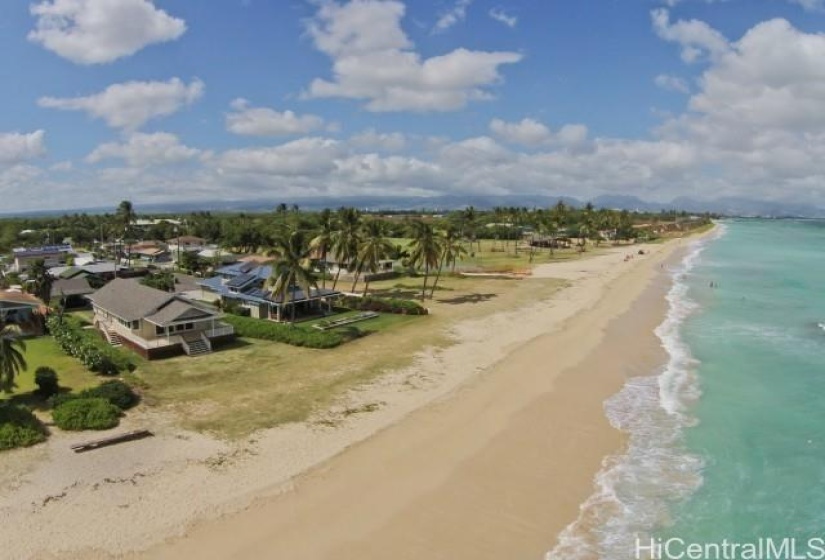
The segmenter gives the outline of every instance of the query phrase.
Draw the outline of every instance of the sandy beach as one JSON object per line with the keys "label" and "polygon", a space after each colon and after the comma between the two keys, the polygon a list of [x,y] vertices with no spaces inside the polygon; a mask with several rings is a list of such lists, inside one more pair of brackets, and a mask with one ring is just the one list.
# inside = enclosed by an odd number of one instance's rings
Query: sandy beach
{"label": "sandy beach", "polygon": [[[64,558],[341,559],[398,558],[463,559],[540,558],[554,546],[558,533],[577,518],[580,504],[593,492],[593,478],[606,455],[621,450],[622,436],[605,419],[601,404],[631,376],[648,374],[665,360],[653,331],[665,314],[666,264],[686,241],[640,247],[647,253],[625,260],[641,246],[616,248],[594,258],[538,266],[529,282],[562,277],[572,284],[545,301],[454,324],[451,332],[455,345],[423,351],[410,365],[350,394],[351,404],[382,403],[376,411],[351,416],[335,427],[315,422],[288,425],[259,432],[234,445],[161,423],[155,438],[77,456],[69,452],[67,444],[85,437],[58,435],[43,446],[4,456],[0,475],[0,535],[8,558]],[[120,429],[140,425],[147,411],[131,415]]]}

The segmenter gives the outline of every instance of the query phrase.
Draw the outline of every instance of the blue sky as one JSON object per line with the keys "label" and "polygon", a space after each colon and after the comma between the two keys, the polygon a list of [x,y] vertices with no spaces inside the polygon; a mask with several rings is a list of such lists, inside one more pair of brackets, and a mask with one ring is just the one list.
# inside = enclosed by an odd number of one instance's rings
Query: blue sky
{"label": "blue sky", "polygon": [[0,100],[0,197],[3,211],[106,206],[125,198],[141,203],[189,200],[281,199],[359,195],[520,194],[570,195],[585,199],[602,194],[626,194],[660,202],[684,195],[707,200],[726,195],[825,204],[825,7],[822,0],[406,0],[155,0],[38,0],[0,3]]}

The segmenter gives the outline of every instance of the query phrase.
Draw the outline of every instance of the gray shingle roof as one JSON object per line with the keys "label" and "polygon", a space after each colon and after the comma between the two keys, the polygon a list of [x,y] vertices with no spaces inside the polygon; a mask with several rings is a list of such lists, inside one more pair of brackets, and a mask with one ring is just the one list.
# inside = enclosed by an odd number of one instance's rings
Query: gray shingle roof
{"label": "gray shingle roof", "polygon": [[144,318],[148,321],[159,326],[166,326],[172,323],[188,320],[195,320],[218,316],[216,312],[197,307],[181,300],[176,299],[155,313]]}
{"label": "gray shingle roof", "polygon": [[69,278],[71,279],[62,278],[55,281],[52,286],[52,294],[56,296],[71,296],[92,294],[95,290],[89,286],[88,280],[84,277]]}
{"label": "gray shingle roof", "polygon": [[93,294],[89,298],[95,305],[127,321],[134,321],[152,314],[166,303],[175,298],[175,295],[142,285],[135,280],[118,278],[111,281]]}

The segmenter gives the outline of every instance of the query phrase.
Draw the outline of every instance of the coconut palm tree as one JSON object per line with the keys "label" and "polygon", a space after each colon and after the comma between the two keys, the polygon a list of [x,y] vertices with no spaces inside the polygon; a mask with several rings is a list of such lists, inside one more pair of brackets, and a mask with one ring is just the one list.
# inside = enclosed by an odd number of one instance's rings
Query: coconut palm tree
{"label": "coconut palm tree", "polygon": [[121,229],[126,230],[134,223],[137,217],[132,204],[131,201],[123,200],[117,207],[114,219]]}
{"label": "coconut palm tree", "polygon": [[5,392],[11,392],[14,386],[14,378],[23,370],[27,370],[27,364],[25,358],[26,345],[21,336],[20,328],[16,325],[7,324],[3,321],[0,321],[0,388]]}
{"label": "coconut palm tree", "polygon": [[51,299],[53,282],[52,276],[50,275],[43,259],[38,259],[33,262],[29,272],[29,278],[34,281],[30,291],[48,306]]}
{"label": "coconut palm tree", "polygon": [[411,254],[410,261],[415,266],[423,266],[425,273],[421,296],[422,302],[425,298],[429,274],[431,269],[438,266],[441,256],[441,243],[432,225],[426,222],[418,220],[411,223]]}
{"label": "coconut palm tree", "polygon": [[358,252],[361,218],[360,214],[356,209],[343,207],[338,210],[338,229],[334,231],[331,237],[331,244],[330,248],[338,266],[332,289],[335,289],[340,275],[342,266],[346,266],[348,269],[352,268]]}
{"label": "coconut palm tree", "polygon": [[[393,252],[394,248],[387,236],[387,223],[376,219],[372,219],[363,223],[360,242],[356,260],[356,274],[352,289],[354,291],[360,272],[377,273],[379,262]],[[366,295],[369,287],[369,276],[366,276],[363,294]]]}
{"label": "coconut palm tree", "polygon": [[[472,246],[476,239],[476,232],[478,216],[474,206],[469,206],[462,212],[462,235],[469,240],[470,248],[472,252]],[[479,257],[481,254],[480,240],[478,247]]]}
{"label": "coconut palm tree", "polygon": [[271,275],[266,282],[266,287],[271,289],[272,299],[281,301],[283,305],[291,303],[291,315],[290,324],[294,324],[295,318],[295,292],[300,288],[308,298],[313,287],[317,288],[317,283],[311,269],[310,260],[311,251],[307,240],[303,232],[299,230],[294,230],[274,239],[272,252],[280,257],[273,266]]}
{"label": "coconut palm tree", "polygon": [[327,257],[332,245],[334,231],[334,222],[331,210],[325,208],[319,215],[319,221],[315,236],[310,242],[310,249],[320,254],[322,278],[322,288],[326,288]]}
{"label": "coconut palm tree", "polygon": [[440,232],[441,254],[438,270],[430,292],[430,299],[434,298],[434,293],[442,271],[444,266],[451,264],[454,272],[456,260],[461,258],[467,254],[466,248],[463,245],[458,230],[451,226]]}

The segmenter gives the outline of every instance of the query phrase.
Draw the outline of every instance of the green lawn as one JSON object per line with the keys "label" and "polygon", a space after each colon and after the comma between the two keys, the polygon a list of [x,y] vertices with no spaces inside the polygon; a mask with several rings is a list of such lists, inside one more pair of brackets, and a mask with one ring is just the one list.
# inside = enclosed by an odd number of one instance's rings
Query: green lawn
{"label": "green lawn", "polygon": [[[356,327],[361,331],[367,333],[374,333],[405,324],[417,320],[417,316],[386,313],[380,313],[377,317],[340,326],[329,330],[345,329],[351,327]],[[343,319],[361,314],[363,311],[351,310],[325,317],[326,320],[336,320]],[[307,322],[308,326],[316,324],[318,320]]]}
{"label": "green lawn", "polygon": [[26,350],[25,357],[29,367],[16,378],[17,386],[11,395],[0,393],[0,399],[5,399],[33,391],[36,387],[34,380],[34,373],[38,367],[45,366],[51,367],[57,372],[60,386],[75,391],[98,385],[101,379],[90,372],[74,358],[65,355],[51,336],[44,336],[26,340]]}

